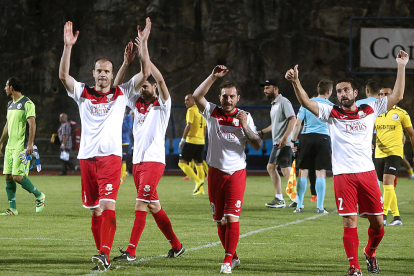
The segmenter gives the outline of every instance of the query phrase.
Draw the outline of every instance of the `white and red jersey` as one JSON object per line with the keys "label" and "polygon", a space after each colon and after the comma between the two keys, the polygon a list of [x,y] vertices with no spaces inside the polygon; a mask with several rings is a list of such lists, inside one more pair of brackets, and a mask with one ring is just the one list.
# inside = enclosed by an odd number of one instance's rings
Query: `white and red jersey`
{"label": "white and red jersey", "polygon": [[[230,114],[225,114],[222,110],[222,108],[212,103],[208,102],[202,114],[205,118],[207,123],[209,144],[208,146],[207,161],[209,165],[226,173],[231,174],[246,167],[245,159],[246,159],[245,151],[246,139],[243,129],[235,115],[241,110],[236,108],[236,110]],[[256,127],[250,114],[247,112],[247,124],[252,131],[257,134]]]}
{"label": "white and red jersey", "polygon": [[332,158],[332,167],[334,175],[367,172],[375,169],[372,159],[372,139],[375,119],[381,114],[387,111],[387,104],[388,100],[385,96],[384,98],[365,104],[361,105],[354,111],[346,111],[340,106],[333,106],[326,104],[318,103],[319,109],[319,117],[322,121],[327,122],[329,131],[331,136]]}
{"label": "white and red jersey", "polygon": [[82,125],[80,146],[78,155],[78,159],[86,159],[99,156],[103,156],[116,155],[122,157],[122,123],[126,105],[128,98],[134,95],[134,77],[131,80],[117,87],[112,87],[108,93],[104,94],[98,92],[92,87],[88,87],[83,83],[74,81],[74,92],[72,95],[68,90],[68,95],[75,100],[78,105]]}
{"label": "white and red jersey", "polygon": [[143,162],[159,162],[165,164],[165,135],[169,120],[171,109],[171,96],[164,103],[160,96],[152,103],[144,101],[141,97],[141,91],[140,91],[132,97],[128,102],[128,106],[133,110],[134,114],[133,132],[134,138],[133,160],[133,164],[137,164]]}

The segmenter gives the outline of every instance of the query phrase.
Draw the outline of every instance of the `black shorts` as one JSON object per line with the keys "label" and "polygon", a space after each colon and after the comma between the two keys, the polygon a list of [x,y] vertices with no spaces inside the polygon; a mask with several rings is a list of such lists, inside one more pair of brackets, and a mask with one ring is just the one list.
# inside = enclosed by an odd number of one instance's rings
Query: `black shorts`
{"label": "black shorts", "polygon": [[316,170],[330,170],[332,165],[331,160],[330,137],[326,135],[313,133],[301,135],[299,141],[297,157],[297,168],[302,169],[309,169],[313,168]]}
{"label": "black shorts", "polygon": [[383,158],[375,158],[374,165],[375,163],[375,168],[377,175],[378,179],[382,182],[383,180],[383,176],[384,174],[388,174],[397,176],[401,163],[402,159],[400,156],[393,155]]}
{"label": "black shorts", "polygon": [[129,149],[129,144],[127,145],[122,145],[122,161],[126,161],[127,156]]}
{"label": "black shorts", "polygon": [[204,145],[199,145],[186,142],[183,147],[182,151],[179,155],[179,160],[191,161],[193,158],[195,163],[203,163],[203,157]]}
{"label": "black shorts", "polygon": [[292,150],[290,146],[284,146],[284,147],[280,149],[276,146],[273,146],[272,151],[270,155],[268,163],[271,164],[280,166],[281,168],[290,167],[291,167],[292,163]]}

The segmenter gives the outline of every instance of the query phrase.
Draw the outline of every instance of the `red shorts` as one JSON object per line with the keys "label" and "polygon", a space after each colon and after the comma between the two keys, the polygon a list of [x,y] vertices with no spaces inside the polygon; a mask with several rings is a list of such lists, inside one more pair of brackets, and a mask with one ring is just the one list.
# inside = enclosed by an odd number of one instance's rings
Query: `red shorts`
{"label": "red shorts", "polygon": [[88,209],[99,207],[99,201],[102,200],[116,202],[118,191],[120,184],[120,177],[122,162],[121,157],[113,155],[108,156],[97,157],[86,159],[80,159],[81,180],[82,190],[83,206]]}
{"label": "red shorts", "polygon": [[135,184],[137,191],[137,200],[142,201],[147,203],[154,202],[159,202],[157,191],[156,189],[165,169],[165,165],[161,163],[157,162],[143,162],[138,164],[133,164],[133,175]]}
{"label": "red shorts", "polygon": [[336,203],[339,214],[343,216],[357,215],[357,203],[359,208],[359,215],[364,218],[368,215],[383,215],[383,202],[382,195],[379,188],[375,171],[374,171],[350,174],[342,174],[334,176],[334,186]]}
{"label": "red shorts", "polygon": [[246,184],[246,169],[240,170],[235,172],[231,175],[220,170],[210,166],[208,176],[208,191],[211,208],[212,209],[213,221],[217,222],[221,221],[223,217],[228,216],[239,217],[241,212]]}

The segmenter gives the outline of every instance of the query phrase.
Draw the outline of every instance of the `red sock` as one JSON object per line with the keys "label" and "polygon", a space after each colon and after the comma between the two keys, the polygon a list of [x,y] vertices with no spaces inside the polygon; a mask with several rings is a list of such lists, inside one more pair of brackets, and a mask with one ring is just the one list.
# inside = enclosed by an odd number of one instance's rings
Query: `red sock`
{"label": "red sock", "polygon": [[144,211],[135,210],[135,218],[131,234],[130,241],[130,242],[126,251],[130,253],[133,256],[135,256],[136,247],[137,247],[140,237],[144,229],[146,221],[146,217],[147,213],[148,212]]}
{"label": "red sock", "polygon": [[352,228],[344,227],[344,230],[343,241],[346,254],[350,263],[350,266],[354,266],[355,268],[359,269],[358,254],[359,239],[358,237],[357,228]]}
{"label": "red sock", "polygon": [[226,223],[226,227],[225,244],[226,244],[225,249],[225,257],[223,261],[223,263],[231,263],[232,258],[235,253],[239,238],[239,222],[234,222],[232,223]]}
{"label": "red sock", "polygon": [[156,214],[152,214],[159,228],[170,243],[173,249],[180,249],[182,245],[174,233],[172,227],[171,223],[168,217],[162,208]]}
{"label": "red sock", "polygon": [[113,210],[106,210],[102,212],[102,215],[101,237],[100,243],[101,245],[100,249],[100,253],[105,253],[108,257],[109,260],[109,256],[113,242],[116,229],[116,220],[115,211]]}
{"label": "red sock", "polygon": [[225,240],[226,228],[226,224],[224,225],[217,224],[218,234],[219,237],[221,242],[224,249],[226,248],[225,245]]}
{"label": "red sock", "polygon": [[92,234],[93,234],[97,250],[99,251],[100,249],[100,233],[102,222],[102,217],[101,215],[99,216],[91,216],[91,226]]}
{"label": "red sock", "polygon": [[383,227],[379,229],[375,229],[370,226],[369,225],[368,231],[368,235],[369,237],[367,246],[365,248],[365,253],[369,256],[373,256],[371,255],[375,254],[375,251],[382,239],[384,235],[384,227]]}

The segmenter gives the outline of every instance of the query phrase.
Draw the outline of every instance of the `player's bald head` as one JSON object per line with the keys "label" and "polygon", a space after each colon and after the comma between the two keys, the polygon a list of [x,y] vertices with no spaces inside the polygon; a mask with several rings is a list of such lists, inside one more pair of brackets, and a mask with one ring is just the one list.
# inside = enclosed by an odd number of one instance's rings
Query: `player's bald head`
{"label": "player's bald head", "polygon": [[65,113],[61,113],[59,118],[60,122],[66,122],[67,120],[67,114]]}
{"label": "player's bald head", "polygon": [[192,94],[187,94],[185,97],[185,104],[187,107],[188,108],[194,105],[195,103],[194,99]]}

